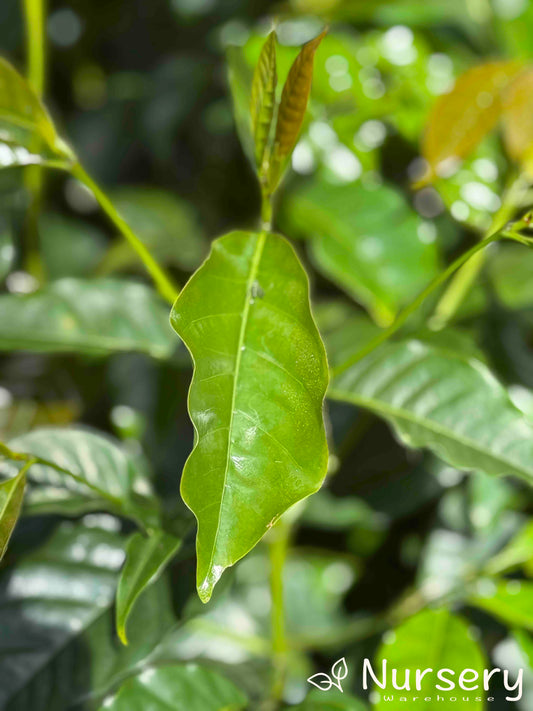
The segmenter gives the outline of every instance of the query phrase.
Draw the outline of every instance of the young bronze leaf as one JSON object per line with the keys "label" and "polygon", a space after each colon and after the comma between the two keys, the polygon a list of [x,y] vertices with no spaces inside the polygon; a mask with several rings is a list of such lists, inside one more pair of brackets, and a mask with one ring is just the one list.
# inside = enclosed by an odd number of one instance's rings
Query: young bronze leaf
{"label": "young bronze leaf", "polygon": [[31,463],[27,463],[16,476],[0,483],[0,560],[3,558],[10,538],[19,516],[22,504],[26,482],[26,473]]}
{"label": "young bronze leaf", "polygon": [[249,552],[284,511],[319,488],[326,472],[327,447],[321,406],[329,377],[325,351],[310,311],[308,278],[288,241],[275,234],[233,232],[215,241],[210,256],[184,288],[174,306],[170,321],[191,352],[195,366],[189,397],[189,411],[196,430],[195,445],[185,467],[181,485],[182,496],[197,518],[197,581],[200,598],[207,603],[222,572]]}
{"label": "young bronze leaf", "polygon": [[529,173],[533,173],[533,69],[527,69],[519,74],[510,84],[504,95],[503,108],[503,129],[505,145],[510,157],[525,168]]}
{"label": "young bronze leaf", "polygon": [[502,94],[511,79],[521,67],[517,62],[493,61],[473,68],[458,78],[452,91],[440,97],[436,102],[430,114],[422,146],[422,152],[429,164],[431,176],[445,176],[452,170],[455,163],[467,156],[496,125],[502,114]]}
{"label": "young bronze leaf", "polygon": [[262,165],[266,147],[268,142],[275,104],[275,93],[277,81],[276,62],[276,35],[273,30],[269,35],[262,49],[254,74],[252,86],[250,111],[255,144],[255,155],[257,166],[260,170]]}
{"label": "young bronze leaf", "polygon": [[269,188],[271,192],[275,189],[281,177],[285,163],[290,156],[298,138],[305,115],[312,83],[314,56],[327,30],[324,30],[320,35],[304,45],[294,62],[291,68],[283,89],[281,102],[279,107],[270,172]]}

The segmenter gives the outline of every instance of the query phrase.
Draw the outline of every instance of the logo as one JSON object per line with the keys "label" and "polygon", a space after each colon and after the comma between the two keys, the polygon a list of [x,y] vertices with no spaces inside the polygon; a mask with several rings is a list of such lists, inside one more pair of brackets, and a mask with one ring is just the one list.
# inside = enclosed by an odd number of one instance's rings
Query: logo
{"label": "logo", "polygon": [[320,672],[308,678],[307,681],[322,691],[328,691],[334,686],[343,692],[341,681],[347,677],[348,671],[345,658],[343,657],[334,663],[331,669],[331,676],[325,673]]}

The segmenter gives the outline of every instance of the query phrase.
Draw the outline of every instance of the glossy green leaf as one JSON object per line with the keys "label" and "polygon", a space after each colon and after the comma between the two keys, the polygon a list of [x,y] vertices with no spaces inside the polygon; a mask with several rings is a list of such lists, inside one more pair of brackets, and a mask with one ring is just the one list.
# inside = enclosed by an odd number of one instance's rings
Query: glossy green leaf
{"label": "glossy green leaf", "polygon": [[176,339],[168,325],[167,309],[163,303],[149,287],[137,283],[105,279],[87,281],[73,278],[66,278],[50,284],[36,292],[25,295],[14,294],[0,295],[0,351],[24,350],[35,352],[72,352],[100,356],[122,351],[141,351],[160,358],[170,357],[176,345]]}
{"label": "glossy green leaf", "polygon": [[492,475],[514,475],[533,483],[533,425],[511,402],[506,391],[483,363],[442,347],[411,340],[386,344],[349,368],[333,380],[329,394],[331,398],[369,409],[387,420],[406,444],[412,447],[428,447],[442,459],[458,469],[479,470]]}
{"label": "glossy green leaf", "polygon": [[[207,244],[194,213],[189,205],[171,193],[148,187],[129,187],[115,192],[112,197],[114,205],[127,222],[134,226],[135,233],[150,251],[156,260],[189,271],[195,269],[200,263],[207,253]],[[138,269],[138,258],[125,240],[116,240],[109,249],[99,266],[99,273],[103,274],[126,269]]]}
{"label": "glossy green leaf", "polygon": [[[137,506],[141,506],[141,500],[137,501],[137,497],[149,497],[151,491],[149,481],[143,467],[129,456],[114,438],[81,427],[71,428],[41,428],[15,438],[8,443],[12,451],[34,455],[43,461],[33,465],[28,475],[28,489],[26,503],[31,513],[58,512],[74,515],[85,511],[103,509],[137,516]],[[17,471],[14,463],[2,462],[2,471],[10,475]],[[48,462],[56,466],[49,466],[42,462]]]}
{"label": "glossy green leaf", "polygon": [[290,244],[275,234],[234,232],[217,240],[207,261],[183,289],[172,311],[171,323],[188,347],[196,364],[189,397],[189,411],[196,430],[195,447],[187,462],[182,479],[182,497],[198,519],[197,551],[198,555],[197,581],[200,597],[206,602],[223,571],[244,556],[261,538],[284,511],[319,488],[326,472],[327,450],[321,406],[328,379],[325,351],[310,312],[308,279]]}
{"label": "glossy green leaf", "polygon": [[294,193],[289,200],[287,215],[289,232],[299,234],[310,240],[313,260],[319,270],[355,299],[367,307],[377,321],[389,323],[400,306],[410,301],[437,273],[439,259],[435,241],[435,226],[424,221],[411,209],[397,191],[386,186],[370,189],[359,183],[335,185],[323,179],[315,178]]}
{"label": "glossy green leaf", "polygon": [[92,515],[85,519],[85,524],[63,523],[49,540],[3,575],[0,596],[0,706],[3,711],[64,711],[71,708],[94,708],[97,700],[150,654],[175,621],[171,608],[168,581],[163,579],[152,585],[140,599],[129,621],[130,646],[122,647],[114,634],[113,615],[116,582],[125,554],[125,537],[116,532],[121,524],[114,517]]}
{"label": "glossy green leaf", "polygon": [[255,145],[255,158],[259,170],[262,165],[269,137],[275,106],[277,77],[276,66],[276,34],[273,30],[269,35],[263,47],[254,72],[251,93],[251,105],[250,112]]}
{"label": "glossy green leaf", "polygon": [[0,483],[0,562],[4,555],[11,536],[19,516],[22,505],[26,483],[26,473],[29,465],[25,465],[14,477]]}
{"label": "glossy green leaf", "polygon": [[244,694],[229,681],[219,674],[209,669],[194,664],[180,665],[172,664],[146,670],[141,674],[127,681],[122,685],[114,698],[108,700],[100,711],[154,711],[228,711],[238,711],[247,707],[247,700]]}
{"label": "glossy green leaf", "polygon": [[118,635],[123,643],[127,645],[126,624],[129,616],[138,598],[143,592],[147,586],[154,582],[160,575],[181,546],[181,540],[159,529],[146,536],[140,533],[133,534],[128,543],[126,551],[126,560],[122,570],[117,590],[116,607],[116,622]]}
{"label": "glossy green leaf", "polygon": [[33,164],[49,163],[55,165],[65,166],[72,161],[72,154],[66,145],[57,135],[51,119],[46,110],[23,77],[5,60],[0,57],[0,167],[22,166]]}
{"label": "glossy green leaf", "polygon": [[[421,691],[416,690],[414,677],[410,679],[411,688],[419,698],[415,706],[424,711],[433,711],[437,705],[436,698],[436,671],[442,669],[453,669],[457,675],[464,669],[472,669],[482,676],[485,665],[484,656],[479,645],[471,635],[467,624],[460,618],[443,609],[424,611],[409,619],[394,630],[394,634],[386,637],[378,653],[378,658],[374,666],[378,676],[381,680],[382,662],[386,658],[388,670],[388,683],[386,689],[375,688],[381,698],[373,707],[377,711],[405,709],[406,702],[401,700],[401,696],[413,697],[408,691],[398,691],[391,686],[391,669],[398,669],[398,684],[404,684],[405,670],[427,669],[429,667],[435,672],[425,676],[421,682]],[[483,711],[485,701],[475,699],[481,696],[474,691],[469,693],[469,701],[463,701],[463,696],[468,696],[462,690],[453,706],[463,710]],[[425,701],[426,696],[432,700]],[[392,696],[394,700],[386,700]]]}
{"label": "glossy green leaf", "polygon": [[332,689],[327,691],[314,690],[310,692],[303,703],[296,706],[289,707],[295,711],[365,711],[369,708],[363,701],[340,691]]}
{"label": "glossy green leaf", "polygon": [[481,580],[477,586],[477,590],[469,599],[469,603],[484,610],[510,627],[523,628],[533,632],[533,583],[519,580],[500,580],[496,582]]}

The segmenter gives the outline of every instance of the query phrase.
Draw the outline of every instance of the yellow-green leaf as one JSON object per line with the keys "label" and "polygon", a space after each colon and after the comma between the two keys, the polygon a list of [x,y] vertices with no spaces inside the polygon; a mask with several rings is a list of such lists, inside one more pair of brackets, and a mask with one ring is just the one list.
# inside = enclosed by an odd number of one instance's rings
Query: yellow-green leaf
{"label": "yellow-green leaf", "polygon": [[275,105],[275,94],[277,81],[276,60],[276,34],[273,30],[269,35],[263,47],[254,72],[251,95],[251,105],[250,110],[255,146],[255,155],[257,166],[261,168],[270,133],[271,126]]}
{"label": "yellow-green leaf", "polygon": [[509,155],[512,159],[521,164],[528,172],[533,173],[533,69],[527,69],[519,74],[511,83],[504,95],[503,110],[503,131],[506,148]]}
{"label": "yellow-green leaf", "polygon": [[10,538],[20,513],[26,482],[26,473],[31,463],[26,464],[17,475],[0,484],[0,560],[3,558]]}
{"label": "yellow-green leaf", "polygon": [[270,172],[269,189],[273,191],[280,179],[287,160],[290,156],[298,138],[305,115],[312,83],[314,56],[326,32],[325,29],[321,34],[304,45],[293,63],[284,86],[278,114]]}
{"label": "yellow-green leaf", "polygon": [[429,164],[431,176],[446,176],[453,168],[456,162],[467,156],[496,125],[502,114],[502,93],[520,67],[519,63],[506,61],[494,61],[473,68],[458,78],[452,91],[440,97],[436,102],[430,114],[422,146],[422,152]]}

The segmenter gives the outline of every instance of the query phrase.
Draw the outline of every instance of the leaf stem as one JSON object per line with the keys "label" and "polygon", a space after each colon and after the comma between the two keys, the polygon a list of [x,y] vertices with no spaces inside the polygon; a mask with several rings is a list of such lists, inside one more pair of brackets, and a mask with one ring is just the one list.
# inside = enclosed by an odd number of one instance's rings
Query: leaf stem
{"label": "leaf stem", "polygon": [[283,587],[283,572],[289,546],[290,534],[290,524],[281,518],[272,530],[269,545],[270,560],[271,624],[272,650],[274,667],[271,694],[272,700],[276,703],[282,700],[286,674],[288,645],[286,635]]}
{"label": "leaf stem", "polygon": [[[481,252],[460,269],[440,299],[436,307],[435,312],[430,322],[431,327],[436,330],[444,328],[454,315],[473,285],[483,266],[485,259],[485,253]],[[503,198],[501,207],[495,214],[485,235],[484,240],[501,230],[513,214],[519,202],[519,198],[526,186],[523,176],[513,176],[509,182]]]}
{"label": "leaf stem", "polygon": [[72,175],[83,183],[94,195],[97,201],[110,220],[117,228],[140,258],[155,284],[161,296],[173,305],[180,291],[165,270],[159,265],[142,241],[138,238],[129,225],[120,214],[105,193],[86,171],[79,162],[75,162],[71,170]]}
{"label": "leaf stem", "polygon": [[460,256],[442,272],[436,276],[411,304],[401,311],[391,326],[380,333],[366,345],[341,364],[332,370],[332,375],[337,376],[343,373],[353,365],[362,359],[376,348],[385,342],[399,330],[413,313],[419,308],[428,296],[474,256],[489,244],[498,240],[504,236],[498,231],[475,245],[469,250]]}

